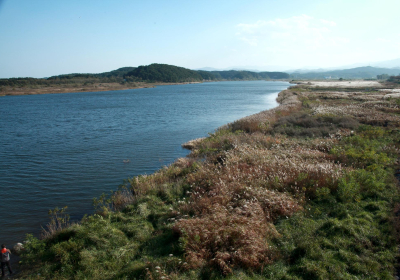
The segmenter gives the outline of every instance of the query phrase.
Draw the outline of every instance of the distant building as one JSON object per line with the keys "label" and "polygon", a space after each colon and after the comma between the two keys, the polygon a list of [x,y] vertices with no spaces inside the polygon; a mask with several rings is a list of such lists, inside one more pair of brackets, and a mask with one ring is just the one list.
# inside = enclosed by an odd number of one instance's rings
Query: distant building
{"label": "distant building", "polygon": [[331,76],[325,76],[324,79],[331,79]]}

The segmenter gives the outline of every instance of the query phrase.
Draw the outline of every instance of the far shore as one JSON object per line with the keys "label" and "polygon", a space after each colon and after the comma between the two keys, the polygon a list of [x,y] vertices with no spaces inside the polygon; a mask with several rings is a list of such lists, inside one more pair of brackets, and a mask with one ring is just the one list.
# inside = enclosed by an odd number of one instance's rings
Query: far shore
{"label": "far shore", "polygon": [[[97,83],[89,85],[77,84],[79,85],[71,85],[47,86],[43,86],[33,87],[29,86],[21,87],[6,87],[0,88],[0,96],[14,96],[25,95],[48,94],[66,93],[79,92],[95,92],[106,91],[125,90],[132,89],[149,88],[153,88],[157,86],[170,85],[197,84],[202,83],[227,81],[229,80],[220,80],[216,81],[192,82],[173,83],[157,82],[154,83],[139,82],[123,84],[117,83]],[[281,79],[283,80],[266,80],[269,81],[274,81],[289,82],[289,80]],[[292,82],[295,84],[298,82]]]}
{"label": "far shore", "polygon": [[149,88],[153,88],[157,86],[164,85],[196,84],[202,82],[194,82],[172,83],[151,83],[139,82],[134,84],[129,84],[123,85],[119,83],[98,83],[90,85],[75,85],[55,86],[39,87],[35,88],[29,87],[21,87],[15,88],[7,87],[3,88],[0,92],[0,96],[10,96],[25,95],[48,94],[66,93],[77,92],[95,92],[102,91],[125,90],[130,89]]}

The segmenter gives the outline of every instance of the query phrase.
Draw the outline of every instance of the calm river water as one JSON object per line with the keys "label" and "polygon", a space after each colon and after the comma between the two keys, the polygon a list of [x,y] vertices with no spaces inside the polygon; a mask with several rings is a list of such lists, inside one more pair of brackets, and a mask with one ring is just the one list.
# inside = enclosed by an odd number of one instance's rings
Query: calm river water
{"label": "calm river water", "polygon": [[57,207],[68,206],[72,219],[80,219],[84,213],[89,213],[93,210],[92,199],[117,188],[126,178],[141,174],[149,174],[173,162],[176,158],[186,156],[189,152],[181,148],[181,144],[192,139],[205,136],[220,126],[245,116],[277,106],[275,99],[278,93],[291,85],[285,82],[247,81],[245,82],[222,82],[182,85],[160,86],[155,88],[102,92],[12,96],[0,97],[0,211],[1,215],[0,243],[13,244],[24,239],[26,233],[39,234],[41,226],[48,221],[47,210]]}

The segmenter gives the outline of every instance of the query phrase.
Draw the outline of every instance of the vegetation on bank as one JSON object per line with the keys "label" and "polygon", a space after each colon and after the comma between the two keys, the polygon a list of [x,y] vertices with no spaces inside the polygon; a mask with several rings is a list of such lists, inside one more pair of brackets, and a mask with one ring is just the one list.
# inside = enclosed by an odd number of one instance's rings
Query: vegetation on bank
{"label": "vegetation on bank", "polygon": [[149,86],[142,83],[135,82],[133,79],[124,79],[123,75],[132,70],[134,67],[125,67],[113,71],[97,74],[70,74],[54,76],[47,78],[20,78],[0,79],[0,95],[12,95],[33,94],[50,93],[73,92],[92,91],[113,90],[117,90],[131,88],[144,87]]}
{"label": "vegetation on bank", "polygon": [[229,70],[227,71],[211,71],[212,74],[215,75],[216,79],[223,80],[259,80],[280,79],[289,79],[289,74],[282,72],[261,72],[243,71]]}
{"label": "vegetation on bank", "polygon": [[400,84],[400,75],[398,76],[394,76],[390,77],[388,81],[391,82],[395,83]]}
{"label": "vegetation on bank", "polygon": [[125,186],[116,191],[109,197],[103,196],[95,200],[96,214],[84,217],[81,222],[69,226],[64,209],[52,213],[52,220],[43,240],[29,236],[22,256],[21,267],[24,271],[21,278],[28,279],[356,279],[393,279],[398,255],[399,229],[399,198],[398,182],[394,176],[399,153],[400,133],[400,110],[398,99],[384,98],[385,92],[348,89],[320,90],[300,85],[280,93],[278,100],[282,105],[224,126],[204,140],[197,142],[189,157],[181,159],[151,175],[129,178]]}
{"label": "vegetation on bank", "polygon": [[73,84],[96,83],[110,83],[115,82],[119,83],[124,81],[123,76],[134,68],[132,67],[125,67],[115,70],[98,74],[85,74],[79,73],[58,75],[47,78],[18,78],[0,79],[0,87],[8,86],[11,87],[38,86],[45,86],[60,85]]}

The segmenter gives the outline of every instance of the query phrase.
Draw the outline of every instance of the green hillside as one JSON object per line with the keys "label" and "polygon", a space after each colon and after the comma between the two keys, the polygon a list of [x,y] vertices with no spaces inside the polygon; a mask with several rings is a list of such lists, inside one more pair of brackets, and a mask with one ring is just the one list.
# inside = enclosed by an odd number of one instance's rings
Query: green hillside
{"label": "green hillside", "polygon": [[115,77],[121,78],[129,72],[135,69],[135,67],[123,67],[116,70],[96,74],[86,73],[77,73],[65,74],[54,76],[47,78],[47,80],[58,80],[79,78],[83,79],[94,78],[112,78],[110,77],[117,78]]}
{"label": "green hillside", "polygon": [[92,73],[78,73],[64,74],[48,77],[50,78],[39,78],[25,77],[4,79],[0,79],[0,86],[22,87],[27,86],[49,86],[61,84],[69,84],[92,83],[99,82],[103,83],[118,82],[123,82],[124,79],[123,76],[130,71],[136,68],[134,67],[124,67],[112,71],[94,74]]}
{"label": "green hillside", "polygon": [[156,82],[169,83],[196,82],[224,80],[258,80],[281,79],[290,79],[289,74],[281,72],[262,72],[240,71],[233,70],[225,71],[196,71],[181,67],[171,65],[155,63],[147,66],[131,67],[123,67],[112,71],[100,73],[75,73],[58,75],[47,78],[36,78],[26,77],[18,78],[0,79],[0,87],[49,87],[57,85],[64,85],[85,86],[96,83],[119,83],[123,84],[127,82],[148,82],[152,83]]}
{"label": "green hillside", "polygon": [[172,83],[181,82],[193,82],[207,80],[213,81],[214,80],[254,80],[277,79],[289,79],[289,74],[281,72],[263,72],[241,71],[232,70],[226,71],[196,71],[171,65],[163,64],[153,64],[146,66],[140,66],[127,73],[124,77],[136,78],[144,81],[153,82],[167,82],[165,83],[174,82]]}
{"label": "green hillside", "polygon": [[289,74],[282,72],[261,72],[243,71],[229,70],[227,71],[211,71],[211,73],[215,75],[217,78],[227,80],[252,80],[273,79],[290,79]]}
{"label": "green hillside", "polygon": [[203,80],[202,76],[199,72],[176,66],[164,64],[159,64],[155,63],[147,66],[140,66],[127,73],[124,78],[131,77],[136,78],[140,80],[152,82],[179,83],[182,82],[199,82]]}
{"label": "green hillside", "polygon": [[96,74],[95,75],[99,77],[122,77],[128,73],[129,72],[135,69],[137,67],[121,67],[123,68],[119,68],[119,69],[107,72]]}

